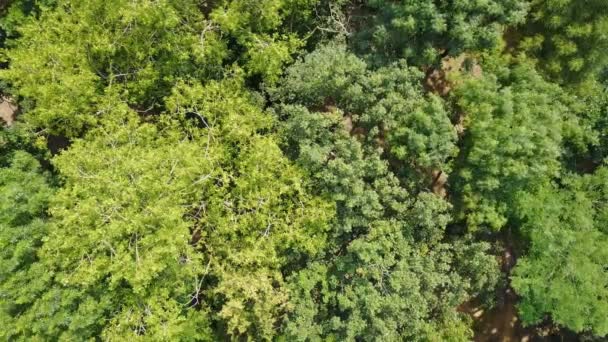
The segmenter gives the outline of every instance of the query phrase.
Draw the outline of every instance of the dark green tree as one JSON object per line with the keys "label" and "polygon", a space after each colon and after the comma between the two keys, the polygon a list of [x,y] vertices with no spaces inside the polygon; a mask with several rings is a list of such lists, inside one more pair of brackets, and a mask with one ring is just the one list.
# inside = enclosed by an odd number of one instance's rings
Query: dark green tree
{"label": "dark green tree", "polygon": [[449,115],[440,97],[424,93],[421,85],[422,73],[413,67],[409,67],[402,61],[375,70],[366,66],[365,62],[346,50],[345,46],[335,43],[320,47],[288,69],[286,76],[271,93],[275,99],[286,103],[302,105],[313,110],[328,112],[334,112],[343,117],[343,125],[348,132],[371,148],[381,149],[384,157],[391,161],[393,171],[407,176],[403,179],[413,187],[427,187],[432,181],[432,171],[437,170],[449,173],[451,167],[449,160],[456,155],[456,130],[451,123]]}
{"label": "dark green tree", "polygon": [[[0,133],[0,312],[0,320],[5,324],[0,335],[3,339],[9,339],[12,335],[12,317],[17,316],[23,311],[21,295],[24,289],[35,285],[36,277],[44,276],[40,272],[35,276],[32,270],[39,269],[37,252],[48,232],[47,211],[48,203],[54,191],[50,184],[50,177],[48,173],[43,171],[37,159],[23,149],[28,147],[27,136],[21,131],[2,129]],[[37,150],[30,146],[29,150]]]}
{"label": "dark green tree", "polygon": [[[337,205],[336,218],[330,227],[330,234],[334,236],[324,258],[312,262],[304,269],[291,278],[291,298],[292,312],[287,320],[285,333],[288,338],[300,340],[325,338],[346,339],[419,339],[424,340],[465,339],[471,335],[466,321],[454,310],[460,303],[487,287],[491,287],[495,279],[496,261],[485,253],[487,245],[462,242],[453,245],[442,243],[445,226],[449,220],[449,204],[434,194],[423,192],[417,196],[409,194],[388,169],[388,164],[374,147],[366,147],[349,135],[342,125],[341,116],[335,113],[310,113],[304,107],[283,107],[283,114],[289,116],[286,136],[290,137],[290,150],[296,151],[297,163],[309,171],[318,191],[329,196]],[[478,284],[467,275],[480,279],[487,278]],[[457,269],[455,265],[467,265]]]}
{"label": "dark green tree", "polygon": [[524,36],[521,42],[521,48],[538,58],[540,68],[552,78],[562,83],[577,82],[595,74],[600,71],[608,65],[608,58],[605,53],[608,48],[608,38],[605,34],[608,29],[608,2],[601,0],[578,1],[574,0],[532,0],[530,13],[528,21],[523,32]]}
{"label": "dark green tree", "polygon": [[[382,131],[388,137],[408,136],[407,128],[424,137],[427,132],[410,123],[420,121],[432,122],[435,115],[452,128],[439,100],[424,96],[416,83],[420,76],[416,71],[399,64],[376,71],[367,70],[365,63],[334,44],[317,50],[290,68],[273,95],[284,104],[275,108],[277,115],[284,120],[284,149],[312,178],[315,191],[336,203],[336,217],[329,227],[330,239],[323,256],[311,260],[305,268],[290,277],[290,313],[286,320],[284,334],[287,339],[306,340],[328,339],[345,340],[374,340],[408,339],[431,340],[463,340],[470,337],[471,332],[466,319],[456,312],[456,307],[471,296],[491,287],[496,283],[496,260],[487,254],[488,245],[458,239],[450,243],[446,241],[445,228],[450,219],[450,204],[440,197],[427,191],[417,192],[408,191],[408,179],[394,174],[389,163],[392,154],[385,154],[379,139]],[[405,151],[415,150],[402,156],[405,161],[428,162],[420,151],[403,143]],[[449,130],[434,137],[450,145],[455,132]],[[439,163],[444,163],[450,152],[438,152]],[[387,138],[386,145],[398,143],[403,140]],[[356,133],[357,126],[364,128],[363,133]]]}
{"label": "dark green tree", "polygon": [[360,11],[367,14],[359,25],[361,29],[353,35],[352,40],[355,47],[364,53],[373,61],[382,63],[400,58],[404,58],[415,65],[430,65],[436,63],[443,56],[456,56],[464,52],[484,50],[495,47],[501,38],[505,26],[524,23],[529,2],[521,0],[482,1],[414,0],[393,1],[383,0],[367,0]]}

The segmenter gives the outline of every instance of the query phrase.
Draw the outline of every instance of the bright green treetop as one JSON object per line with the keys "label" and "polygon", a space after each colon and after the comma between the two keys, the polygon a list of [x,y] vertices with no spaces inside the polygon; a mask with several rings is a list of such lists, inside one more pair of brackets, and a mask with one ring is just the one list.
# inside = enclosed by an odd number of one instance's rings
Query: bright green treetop
{"label": "bright green treetop", "polygon": [[103,1],[59,0],[54,8],[43,10],[39,19],[31,18],[18,28],[21,37],[10,44],[11,48],[6,52],[11,68],[1,71],[0,76],[11,85],[14,93],[36,104],[26,115],[29,123],[50,133],[73,137],[80,136],[88,129],[95,126],[106,112],[98,104],[109,88],[120,90],[121,98],[137,111],[144,114],[157,113],[164,108],[163,98],[170,94],[173,84],[181,80],[204,80],[224,77],[224,64],[236,63],[242,65],[248,76],[259,76],[270,84],[280,75],[282,67],[304,42],[300,35],[287,29],[294,17],[309,16],[314,2],[271,0],[262,2],[241,0],[202,4],[192,0],[162,1],[141,0],[133,1],[121,0]]}
{"label": "bright green treetop", "polygon": [[525,257],[519,259],[512,278],[513,287],[522,298],[518,307],[523,321],[529,325],[542,321],[548,314],[555,323],[577,332],[590,332],[595,335],[602,336],[608,335],[608,271],[607,267],[608,255],[608,178],[608,169],[603,167],[589,175],[567,177],[563,187],[547,186],[535,192],[525,194],[519,202],[523,233],[530,239],[529,249]]}
{"label": "bright green treetop", "polygon": [[469,229],[476,230],[482,227],[492,230],[497,230],[504,226],[514,210],[514,203],[519,191],[527,190],[558,175],[560,165],[559,161],[566,109],[560,100],[562,94],[557,86],[546,82],[528,64],[520,64],[509,68],[501,67],[495,75],[486,72],[483,78],[473,78],[463,83],[456,92],[458,104],[464,116],[463,120],[465,132],[461,154],[458,161],[458,172],[455,181],[455,189],[458,195],[457,209],[466,220]]}
{"label": "bright green treetop", "polygon": [[[112,98],[103,99],[113,107],[101,124],[53,160],[64,184],[51,201],[49,230],[37,255],[40,260],[26,273],[18,275],[20,281],[31,280],[30,287],[14,287],[9,300],[20,304],[18,313],[7,319],[6,336],[49,339],[103,336],[109,339],[207,340],[212,338],[211,324],[220,324],[226,327],[215,332],[235,337],[269,338],[288,304],[283,276],[309,257],[316,255],[325,243],[326,222],[331,216],[331,205],[317,197],[309,196],[303,174],[283,156],[272,135],[259,133],[270,128],[273,120],[259,109],[256,99],[234,81],[207,85],[177,85],[167,102],[171,109],[157,124],[144,123],[123,103]],[[208,125],[195,128],[187,114],[195,111]]]}

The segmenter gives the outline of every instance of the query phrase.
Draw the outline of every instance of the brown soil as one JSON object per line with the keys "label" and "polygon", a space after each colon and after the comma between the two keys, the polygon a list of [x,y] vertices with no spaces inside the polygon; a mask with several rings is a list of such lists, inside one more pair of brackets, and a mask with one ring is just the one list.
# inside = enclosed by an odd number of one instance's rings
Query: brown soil
{"label": "brown soil", "polygon": [[498,257],[501,265],[501,269],[507,280],[507,285],[498,296],[500,300],[494,308],[487,310],[476,300],[471,301],[461,306],[460,310],[467,313],[473,318],[475,333],[474,341],[479,342],[489,342],[493,341],[508,342],[520,342],[530,341],[532,336],[532,332],[522,326],[518,318],[516,306],[517,298],[515,294],[508,284],[508,277],[516,261],[514,250],[508,235],[503,235],[503,242],[505,246],[502,254]]}
{"label": "brown soil", "polygon": [[481,342],[559,342],[573,342],[579,340],[576,335],[560,330],[554,326],[549,322],[536,326],[528,327],[524,327],[518,317],[516,305],[517,301],[517,297],[511,289],[506,289],[504,302],[489,310],[484,310],[476,300],[461,305],[461,311],[468,313],[474,319],[474,342]]}
{"label": "brown soil", "polygon": [[433,170],[432,173],[432,178],[433,180],[431,186],[432,192],[442,198],[446,198],[447,196],[446,183],[447,185],[448,178],[447,174],[440,170]]}
{"label": "brown soil", "polygon": [[577,160],[575,166],[577,172],[581,174],[590,174],[594,172],[600,164],[600,163],[597,162],[590,158],[586,158],[581,160]]}
{"label": "brown soil", "polygon": [[516,301],[516,297],[510,289],[506,289],[505,294],[504,302],[489,310],[485,310],[476,300],[465,303],[460,309],[470,315],[474,321],[474,328],[475,332],[474,341],[479,342],[519,342],[532,341],[533,331],[522,326],[518,318],[515,305]]}
{"label": "brown soil", "polygon": [[0,118],[7,126],[11,126],[14,121],[16,112],[17,112],[18,108],[13,102],[11,98],[5,97],[0,97]]}
{"label": "brown soil", "polygon": [[502,239],[504,246],[504,251],[499,257],[501,266],[507,285],[498,296],[499,300],[494,308],[486,310],[477,299],[464,303],[459,310],[468,314],[474,321],[474,342],[518,342],[557,341],[561,342],[572,341],[578,341],[577,336],[560,330],[548,321],[536,326],[524,327],[518,316],[516,305],[518,301],[518,297],[510,286],[509,278],[512,268],[516,265],[517,258],[514,245],[510,234],[504,233]]}

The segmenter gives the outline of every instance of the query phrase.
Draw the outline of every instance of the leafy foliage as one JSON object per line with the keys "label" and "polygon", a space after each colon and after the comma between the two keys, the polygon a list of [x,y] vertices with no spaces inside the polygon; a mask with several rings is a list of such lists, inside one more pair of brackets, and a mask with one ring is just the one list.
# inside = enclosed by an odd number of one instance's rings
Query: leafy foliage
{"label": "leafy foliage", "polygon": [[368,0],[364,2],[365,9],[371,13],[371,20],[366,18],[366,22],[361,25],[368,28],[356,33],[353,39],[356,47],[365,52],[375,61],[392,60],[396,58],[404,58],[415,65],[428,65],[437,62],[441,56],[456,56],[467,51],[476,51],[493,48],[497,45],[505,25],[516,25],[523,22],[528,8],[527,1],[518,0],[496,1],[453,1],[439,0],[427,1],[423,0],[405,1]]}
{"label": "leafy foliage", "polygon": [[[11,69],[2,72],[2,78],[14,86],[17,94],[35,102],[33,110],[26,114],[30,123],[56,134],[79,136],[90,127],[95,126],[106,111],[99,107],[99,101],[108,88],[121,93],[121,98],[140,112],[159,111],[163,106],[162,99],[170,93],[173,84],[179,80],[219,78],[224,74],[223,63],[234,61],[242,64],[249,75],[260,75],[270,83],[280,74],[282,65],[291,60],[291,54],[304,43],[295,32],[278,34],[277,30],[286,18],[296,13],[304,13],[313,4],[306,1],[224,1],[211,8],[191,0],[161,1],[140,0],[90,1],[63,0],[58,2],[54,10],[43,10],[40,20],[29,20],[18,28],[22,36],[7,53]],[[232,41],[237,41],[239,48],[228,49]]]}
{"label": "leafy foliage", "polygon": [[[389,169],[389,165],[373,139],[351,136],[341,111],[332,107],[326,112],[311,112],[300,104],[285,104],[277,108],[279,116],[285,118],[286,152],[309,172],[318,192],[330,197],[337,204],[336,219],[329,232],[334,236],[324,258],[314,261],[291,278],[291,298],[294,308],[286,323],[286,338],[299,340],[331,338],[336,339],[465,339],[471,334],[467,324],[454,310],[455,306],[481,290],[467,274],[480,276],[482,287],[491,287],[496,280],[496,262],[485,253],[488,245],[457,242],[452,245],[443,242],[445,225],[449,222],[449,204],[431,193],[409,194],[400,181]],[[374,94],[360,89],[367,85],[363,77],[367,76],[371,83],[377,77],[391,85],[387,70],[364,74],[364,63],[343,52],[338,55],[335,49],[323,48],[289,69],[278,96],[287,102],[297,94],[301,95],[302,103],[314,108],[327,101],[321,94],[330,95],[338,107],[353,111],[362,108],[360,123],[375,122],[374,114],[383,113],[378,119],[384,119],[390,128],[392,116],[407,115],[407,109],[426,101],[415,86],[399,83],[400,88],[386,97],[403,104],[397,113],[377,109],[388,101],[377,95],[380,104],[367,106],[360,97],[351,94],[367,94],[371,103]],[[466,257],[475,261],[457,270],[455,266],[462,261],[454,245],[471,253]],[[326,78],[330,70],[338,71],[337,84]],[[413,97],[412,105],[407,96],[399,97],[401,88]],[[353,63],[325,62],[336,60],[352,59]],[[406,75],[402,67],[396,66],[392,70]],[[470,266],[476,271],[459,274]]]}
{"label": "leafy foliage", "polygon": [[44,11],[39,21],[31,20],[19,29],[22,37],[8,53],[12,67],[1,75],[17,88],[20,95],[34,101],[36,106],[28,115],[28,121],[37,126],[47,128],[53,133],[77,136],[86,128],[96,124],[98,117],[105,112],[97,106],[104,85],[121,84],[127,100],[146,109],[167,92],[168,87],[176,78],[185,76],[202,77],[220,63],[224,54],[222,45],[211,31],[202,45],[198,32],[204,27],[203,15],[189,1],[166,2],[154,2],[145,0],[134,2],[118,1],[65,1],[58,3],[56,9]]}
{"label": "leafy foliage", "polygon": [[[478,299],[489,305],[501,280],[510,278],[518,299],[519,316],[524,324],[549,323],[596,339],[607,335],[608,168],[604,165],[608,149],[605,45],[608,8],[602,1],[546,0],[421,1],[351,0],[14,0],[0,5],[0,114],[5,115],[8,101],[19,105],[11,126],[0,129],[0,336],[4,340],[200,340],[372,340],[461,341],[473,339],[472,319],[459,310]],[[504,229],[518,238],[508,250],[517,254],[514,271],[509,257],[497,258]],[[53,140],[69,141],[60,152]]]}
{"label": "leafy foliage", "polygon": [[234,336],[247,335],[260,339],[273,337],[275,325],[288,306],[284,275],[302,266],[303,262],[319,253],[325,245],[327,222],[332,216],[332,205],[319,197],[310,195],[303,173],[283,156],[272,135],[258,134],[272,124],[272,117],[262,112],[256,104],[256,97],[250,95],[235,82],[211,83],[206,86],[178,87],[168,102],[176,115],[197,112],[210,128],[201,133],[200,140],[209,146],[209,155],[214,153],[222,158],[207,182],[212,188],[202,191],[204,198],[193,203],[196,214],[195,234],[201,234],[196,246],[209,255],[209,266],[212,277],[217,284],[205,291],[210,302],[222,305],[217,315],[227,324],[227,333]]}
{"label": "leafy foliage", "polygon": [[[117,338],[144,332],[166,337],[195,336],[205,333],[205,315],[201,313],[187,320],[183,302],[188,303],[188,295],[198,274],[202,273],[202,265],[188,241],[190,236],[187,223],[181,219],[184,210],[181,205],[193,194],[185,188],[199,172],[200,158],[192,158],[199,151],[194,144],[175,144],[184,151],[180,159],[168,158],[171,145],[165,144],[176,140],[176,135],[156,137],[158,131],[149,125],[137,126],[137,120],[110,122],[98,128],[96,134],[87,140],[76,142],[70,150],[57,158],[54,162],[64,178],[64,187],[53,197],[50,210],[53,220],[38,255],[40,260],[15,280],[29,285],[13,287],[12,300],[20,307],[13,320],[8,320],[6,332],[9,337],[71,338],[103,334],[109,338]],[[198,172],[183,177],[184,172],[192,171],[195,166]],[[180,166],[172,176],[171,165]],[[173,197],[164,194],[171,188]],[[104,327],[107,319],[113,322]],[[118,114],[127,114],[125,109]]]}
{"label": "leafy foliage", "polygon": [[[323,243],[328,204],[307,194],[299,172],[282,156],[272,137],[255,133],[272,123],[246,95],[230,84],[211,84],[207,87],[179,85],[167,101],[173,108],[172,114],[185,121],[185,114],[197,109],[211,128],[180,131],[175,120],[166,117],[157,126],[140,122],[124,104],[114,101],[114,111],[101,125],[53,161],[64,179],[64,185],[51,202],[52,224],[39,255],[36,271],[46,270],[47,276],[19,292],[16,300],[22,307],[7,336],[35,336],[48,338],[102,335],[110,339],[131,339],[138,336],[159,339],[211,339],[210,324],[217,320],[224,320],[229,334],[269,337],[286,301],[285,291],[282,287],[282,270],[315,253]],[[210,318],[209,303],[222,308]],[[35,324],[25,326],[33,317],[37,317]]]}
{"label": "leafy foliage", "polygon": [[608,324],[606,320],[608,313],[608,306],[605,299],[608,294],[608,272],[606,268],[608,257],[608,232],[606,228],[608,193],[608,169],[602,167],[593,174],[580,177],[568,177],[564,189],[553,186],[547,186],[534,193],[527,193],[521,200],[522,229],[530,238],[530,249],[526,257],[519,261],[512,279],[513,286],[523,299],[519,306],[522,319],[530,325],[543,319],[549,313],[553,321],[577,332],[588,331],[599,336],[608,335]]}
{"label": "leafy foliage", "polygon": [[305,43],[299,36],[297,30],[300,26],[307,22],[311,16],[313,7],[320,0],[244,0],[234,1],[222,0],[219,5],[210,12],[211,20],[218,25],[221,31],[231,36],[243,48],[242,62],[249,74],[261,75],[265,82],[271,83],[275,82],[282,72],[283,65],[291,61],[291,55]]}
{"label": "leafy foliage", "polygon": [[424,94],[420,82],[422,74],[414,68],[408,67],[403,61],[375,70],[367,67],[365,62],[345,50],[343,45],[329,44],[318,49],[288,69],[286,76],[274,93],[276,99],[310,108],[343,113],[345,126],[350,133],[365,141],[367,145],[382,149],[392,159],[398,160],[396,171],[409,173],[410,177],[409,181],[417,185],[421,180],[428,181],[425,177],[429,170],[436,169],[450,171],[449,159],[456,155],[456,131],[452,124],[442,101],[438,96]]}
{"label": "leafy foliage", "polygon": [[601,70],[607,65],[608,61],[604,52],[608,46],[608,38],[605,37],[605,33],[608,29],[608,4],[601,0],[595,0],[582,2],[574,0],[531,0],[531,8],[530,19],[524,31],[525,36],[521,43],[523,49],[530,52],[540,60],[540,66],[551,77],[561,82],[580,81]]}
{"label": "leafy foliage", "polygon": [[[44,219],[48,202],[53,192],[46,179],[46,175],[41,171],[39,163],[29,153],[22,151],[16,151],[11,158],[10,165],[0,168],[0,245],[2,252],[0,256],[0,296],[2,304],[0,308],[0,316],[3,322],[10,322],[9,316],[19,312],[19,303],[12,303],[5,299],[9,296],[20,291],[24,287],[30,286],[23,276],[38,259],[36,253],[48,231],[47,225]],[[8,338],[8,325],[2,333],[3,338]]]}
{"label": "leafy foliage", "polygon": [[482,79],[473,78],[463,83],[457,91],[458,103],[464,115],[465,136],[464,143],[459,161],[456,184],[456,191],[459,195],[458,209],[461,217],[466,219],[469,228],[475,230],[482,228],[492,230],[499,230],[513,214],[514,203],[520,191],[531,189],[558,175],[561,144],[566,108],[560,101],[560,88],[546,82],[525,63],[508,68],[501,68],[496,75],[486,73]]}
{"label": "leafy foliage", "polygon": [[47,7],[51,7],[55,4],[55,0],[9,0],[0,5],[0,46],[4,47],[7,39],[14,39],[18,37],[18,28],[26,22],[30,16],[35,16],[40,14],[41,8]]}

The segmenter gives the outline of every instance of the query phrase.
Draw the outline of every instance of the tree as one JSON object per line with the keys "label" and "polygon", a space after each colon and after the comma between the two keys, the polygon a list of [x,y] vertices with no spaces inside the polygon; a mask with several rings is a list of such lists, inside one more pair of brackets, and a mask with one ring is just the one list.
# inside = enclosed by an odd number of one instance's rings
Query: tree
{"label": "tree", "polygon": [[515,201],[520,191],[528,190],[558,175],[560,165],[561,145],[565,124],[568,118],[561,91],[556,85],[545,82],[527,63],[521,63],[509,67],[499,66],[495,75],[491,69],[486,70],[483,78],[466,80],[456,91],[454,96],[464,116],[465,136],[458,161],[456,177],[454,183],[457,210],[461,219],[465,219],[469,229],[474,231],[480,228],[495,231],[503,227],[512,216]]}
{"label": "tree", "polygon": [[594,0],[582,2],[574,0],[531,0],[530,18],[523,31],[524,36],[520,44],[523,50],[538,58],[541,69],[545,71],[549,77],[562,83],[577,82],[595,74],[606,66],[608,61],[604,52],[608,46],[608,39],[604,34],[608,28],[608,4],[601,0]]}
{"label": "tree", "polygon": [[234,56],[244,67],[250,76],[254,75],[259,76],[267,83],[271,84],[277,81],[282,72],[282,66],[292,61],[292,55],[306,42],[302,37],[309,34],[306,25],[311,19],[313,9],[320,0],[224,0],[211,10],[210,15],[212,22],[216,23],[219,29],[237,42],[239,46],[245,52],[240,56]]}
{"label": "tree", "polygon": [[[608,122],[604,56],[607,6],[598,0],[365,0],[14,0],[0,6],[0,87],[2,111],[9,100],[19,105],[13,125],[0,131],[0,338],[7,340],[160,340],[193,341],[230,340],[461,341],[473,339],[472,319],[458,308],[475,298],[489,305],[500,279],[496,254],[500,229],[508,230],[521,251],[510,282],[519,296],[519,314],[525,325],[548,321],[584,335],[608,336],[608,264],[608,167],[602,166],[608,150]],[[59,153],[52,142],[55,137],[70,142]]]}
{"label": "tree", "polygon": [[527,255],[519,260],[512,277],[512,285],[522,299],[518,306],[521,318],[527,324],[537,323],[549,315],[555,323],[577,332],[590,332],[598,336],[608,335],[608,307],[606,300],[608,293],[608,272],[606,268],[608,257],[608,232],[606,228],[608,208],[608,188],[606,184],[608,169],[602,167],[592,175],[566,177],[563,181],[564,186],[548,185],[535,192],[527,192],[518,205],[522,223],[521,229],[530,242]]}
{"label": "tree", "polygon": [[103,101],[111,107],[101,124],[52,160],[64,182],[50,203],[50,228],[37,254],[39,259],[27,273],[17,275],[17,281],[31,281],[28,287],[7,286],[14,291],[6,301],[18,303],[20,309],[8,318],[7,337],[48,339],[102,336],[109,339],[150,339],[207,340],[220,336],[270,338],[287,304],[287,296],[283,276],[317,253],[325,242],[326,221],[331,217],[330,204],[320,198],[308,194],[304,176],[282,154],[272,135],[257,133],[272,126],[272,118],[260,111],[258,98],[244,89],[241,81],[233,80],[205,86],[178,84],[167,102],[171,109],[154,124],[142,122],[127,105],[110,97]]}
{"label": "tree", "polygon": [[449,160],[456,155],[456,131],[451,122],[442,100],[434,95],[425,94],[420,84],[422,74],[416,69],[408,66],[402,61],[375,70],[368,67],[365,62],[346,50],[345,46],[335,43],[320,47],[288,69],[286,76],[271,93],[276,100],[305,106],[314,110],[334,111],[342,115],[346,129],[370,146],[382,149],[388,159],[393,160],[394,171],[399,174],[404,173],[405,177],[412,187],[423,187],[431,183],[431,170],[438,170],[449,173],[450,169]]}
{"label": "tree", "polygon": [[42,7],[54,6],[55,0],[9,0],[0,5],[0,46],[4,49],[7,39],[16,39],[18,35],[17,29],[27,20],[29,16],[34,16],[39,15]]}
{"label": "tree", "polygon": [[240,64],[251,78],[259,76],[271,84],[280,74],[282,66],[291,60],[291,56],[304,42],[297,32],[289,32],[288,17],[309,16],[314,2],[274,0],[262,1],[237,0],[200,4],[194,0],[162,1],[139,0],[93,1],[59,0],[54,8],[43,8],[39,19],[29,18],[19,29],[20,38],[10,42],[10,47],[6,52],[10,65],[9,69],[1,72],[0,77],[12,86],[11,92],[35,104],[24,116],[29,123],[50,133],[70,137],[80,137],[90,128],[95,126],[105,113],[98,103],[105,93],[119,91],[122,100],[139,112],[146,114],[163,112],[164,107],[162,99],[169,95],[173,86],[177,81],[219,79],[231,70],[223,65]]}
{"label": "tree", "polygon": [[144,111],[157,104],[158,99],[167,95],[173,82],[182,77],[205,77],[217,71],[225,54],[223,44],[213,31],[207,32],[202,43],[200,34],[207,25],[202,15],[193,3],[187,0],[154,2],[145,0],[135,2],[123,1],[66,1],[61,1],[52,9],[43,10],[39,20],[32,18],[18,28],[22,37],[12,44],[7,53],[10,63],[10,69],[2,72],[1,77],[12,84],[14,93],[34,102],[35,106],[25,114],[27,121],[36,127],[44,128],[51,133],[72,137],[81,135],[87,129],[94,126],[104,111],[97,106],[105,88],[112,85],[123,93],[123,98],[134,107]]}
{"label": "tree", "polygon": [[208,255],[212,287],[204,291],[204,298],[218,308],[215,317],[225,328],[225,332],[232,337],[247,336],[257,339],[271,339],[278,323],[290,305],[284,277],[305,266],[307,261],[321,253],[326,243],[327,225],[333,214],[333,205],[325,199],[311,194],[306,174],[284,157],[273,135],[259,133],[272,129],[273,118],[260,110],[262,99],[244,89],[242,83],[228,80],[223,82],[212,82],[204,87],[183,85],[176,87],[172,96],[167,101],[174,115],[183,116],[194,112],[204,128],[199,138],[205,148],[209,143],[209,154],[215,153],[222,158],[216,164],[218,174],[212,176],[214,186],[208,191],[203,191],[204,197],[192,208],[199,212],[194,228],[200,239],[195,245]]}
{"label": "tree", "polygon": [[[491,288],[496,281],[496,261],[486,254],[488,246],[483,243],[471,243],[463,239],[452,244],[445,242],[444,228],[450,220],[448,202],[429,192],[411,193],[401,184],[406,182],[393,173],[376,139],[381,124],[397,129],[397,121],[410,114],[407,110],[434,101],[425,97],[414,83],[418,74],[400,64],[377,72],[367,71],[364,63],[341,48],[322,47],[290,68],[273,95],[283,103],[274,108],[277,115],[284,120],[284,149],[311,177],[316,193],[329,197],[336,205],[336,216],[329,228],[330,239],[323,255],[310,261],[307,266],[289,278],[291,311],[285,321],[284,338],[297,340],[336,339],[432,339],[465,339],[471,336],[468,323],[454,310],[460,303],[485,288]],[[369,129],[369,137],[352,134],[356,124]],[[415,113],[421,116],[444,115],[443,110]],[[467,264],[458,250],[463,252],[471,262]],[[384,84],[386,88],[379,89],[369,84]],[[344,118],[352,117],[352,124]]]}
{"label": "tree", "polygon": [[[487,244],[471,244],[467,258],[480,260],[480,264],[487,268],[458,274],[466,268],[451,268],[459,260],[451,246],[440,242],[443,238],[443,230],[450,219],[448,214],[449,204],[431,193],[422,193],[418,196],[408,194],[388,168],[387,162],[381,159],[377,150],[365,146],[347,133],[342,125],[340,116],[335,113],[310,113],[303,107],[285,107],[282,115],[288,115],[286,136],[290,137],[290,150],[294,152],[298,163],[309,171],[318,191],[329,196],[337,205],[336,220],[331,226],[330,234],[334,237],[323,259],[314,261],[290,279],[292,311],[286,323],[285,336],[299,340],[324,338],[349,339],[459,338],[469,337],[469,330],[465,322],[454,310],[457,305],[479,290],[464,273],[482,277],[488,276],[488,282],[482,281],[482,287],[490,287],[495,279],[495,260],[485,254]],[[459,248],[465,251],[466,243]]]}
{"label": "tree", "polygon": [[[120,118],[97,128],[87,140],[75,142],[70,150],[60,155],[54,162],[63,179],[63,187],[52,197],[49,211],[52,216],[41,247],[37,252],[38,261],[25,271],[17,273],[7,288],[11,289],[9,298],[2,299],[16,304],[17,308],[6,322],[5,334],[9,338],[37,338],[50,339],[101,336],[116,338],[145,334],[160,338],[203,337],[209,334],[204,312],[195,314],[187,309],[189,294],[193,292],[195,278],[203,273],[202,262],[189,243],[188,223],[181,218],[184,210],[181,205],[194,195],[187,188],[201,165],[197,145],[185,143],[172,145],[179,138],[158,132],[152,125],[139,125],[122,103],[114,114]],[[173,148],[181,149],[183,154],[170,158]],[[166,195],[170,188],[173,196]]]}
{"label": "tree", "polygon": [[53,192],[47,180],[48,175],[41,171],[38,161],[30,154],[20,149],[12,153],[7,164],[0,166],[0,319],[6,324],[0,334],[4,338],[10,338],[12,326],[10,316],[18,315],[21,310],[19,301],[9,301],[24,288],[31,286],[29,277],[25,276],[38,261],[37,251],[49,230],[45,219],[48,202]]}
{"label": "tree", "polygon": [[505,26],[519,24],[524,22],[528,7],[527,1],[518,0],[498,1],[450,1],[442,0],[426,1],[422,0],[406,1],[369,0],[364,2],[363,12],[370,15],[364,17],[361,27],[367,27],[354,34],[353,45],[376,63],[382,63],[400,58],[404,58],[415,65],[430,65],[436,63],[442,56],[457,56],[464,52],[488,49],[495,47],[500,39]]}

